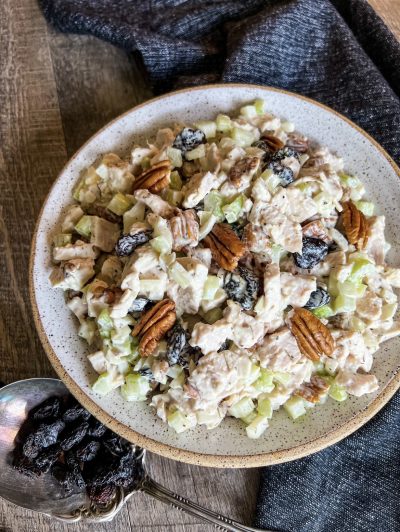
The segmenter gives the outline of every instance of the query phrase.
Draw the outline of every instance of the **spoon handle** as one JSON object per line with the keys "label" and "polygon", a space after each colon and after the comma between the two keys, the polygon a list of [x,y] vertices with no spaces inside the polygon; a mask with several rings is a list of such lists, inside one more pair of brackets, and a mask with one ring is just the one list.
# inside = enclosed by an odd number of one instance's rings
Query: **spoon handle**
{"label": "spoon handle", "polygon": [[243,525],[235,521],[210,510],[206,509],[191,501],[183,497],[172,492],[155,481],[146,474],[143,478],[139,487],[139,490],[144,492],[163,502],[171,505],[178,509],[200,518],[215,525],[220,530],[232,532],[256,532],[260,530]]}

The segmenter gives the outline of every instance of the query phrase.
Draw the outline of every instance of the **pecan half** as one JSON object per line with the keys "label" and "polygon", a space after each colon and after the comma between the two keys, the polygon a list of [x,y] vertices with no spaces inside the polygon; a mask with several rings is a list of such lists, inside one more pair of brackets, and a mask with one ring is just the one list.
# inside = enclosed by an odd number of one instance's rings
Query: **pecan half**
{"label": "pecan half", "polygon": [[203,240],[204,244],[211,249],[213,258],[218,265],[228,271],[232,271],[237,267],[239,259],[243,256],[247,248],[245,244],[241,241],[233,230],[226,224],[218,223],[214,225],[212,230]]}
{"label": "pecan half", "polygon": [[313,375],[310,380],[310,383],[305,384],[300,388],[294,392],[296,396],[297,395],[303,397],[307,401],[313,403],[318,403],[328,390],[329,389],[329,385],[326,380],[317,375]]}
{"label": "pecan half", "polygon": [[295,133],[289,133],[288,138],[286,142],[286,146],[294,150],[299,153],[305,153],[308,151],[309,147],[309,140],[305,137],[303,137]]}
{"label": "pecan half", "polygon": [[369,229],[367,221],[364,215],[355,205],[351,200],[343,204],[343,211],[341,216],[341,220],[347,238],[350,244],[355,245],[358,250],[364,249],[367,243],[369,235]]}
{"label": "pecan half", "polygon": [[170,181],[171,167],[171,161],[165,160],[157,163],[147,170],[146,170],[136,178],[133,184],[132,191],[133,192],[140,189],[146,189],[153,193],[158,193],[169,185]]}
{"label": "pecan half", "polygon": [[228,174],[228,178],[233,185],[238,188],[242,183],[242,179],[245,177],[251,178],[257,171],[259,167],[260,163],[260,159],[257,157],[245,157],[237,161],[231,168]]}
{"label": "pecan half", "polygon": [[181,251],[186,246],[193,247],[197,246],[199,238],[199,224],[197,220],[197,215],[193,209],[189,209],[187,210],[179,211],[176,216],[172,217],[169,222],[173,238],[173,251]]}
{"label": "pecan half", "polygon": [[265,144],[270,150],[274,152],[279,150],[283,148],[285,144],[284,143],[284,142],[277,137],[272,135],[266,134],[265,134],[261,136],[260,141],[263,141]]}
{"label": "pecan half", "polygon": [[140,336],[139,351],[142,357],[146,357],[152,354],[155,350],[159,341],[172,327],[176,320],[175,303],[168,299],[164,299],[153,306],[149,311],[142,315],[142,316],[132,331],[132,336]]}
{"label": "pecan half", "polygon": [[330,356],[334,349],[334,340],[328,328],[313,314],[309,311],[303,308],[296,308],[290,320],[290,328],[292,333],[295,337],[299,348],[303,355],[314,361],[318,361],[321,355],[325,355]]}

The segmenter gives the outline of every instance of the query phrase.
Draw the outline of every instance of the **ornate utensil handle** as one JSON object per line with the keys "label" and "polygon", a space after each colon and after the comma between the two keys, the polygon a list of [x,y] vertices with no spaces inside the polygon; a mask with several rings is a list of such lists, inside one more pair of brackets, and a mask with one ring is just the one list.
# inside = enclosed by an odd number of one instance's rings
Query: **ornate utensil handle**
{"label": "ornate utensil handle", "polygon": [[215,525],[220,530],[232,532],[259,532],[259,529],[257,529],[243,525],[235,521],[210,510],[206,509],[191,501],[181,496],[174,493],[168,489],[162,486],[145,474],[138,489],[154,497],[162,502],[169,504],[178,509],[200,518]]}

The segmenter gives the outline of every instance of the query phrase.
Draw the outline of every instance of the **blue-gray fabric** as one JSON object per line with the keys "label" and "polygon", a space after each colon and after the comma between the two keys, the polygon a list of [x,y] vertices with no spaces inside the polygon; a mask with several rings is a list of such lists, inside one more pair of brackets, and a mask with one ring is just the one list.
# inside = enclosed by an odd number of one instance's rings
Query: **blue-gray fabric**
{"label": "blue-gray fabric", "polygon": [[[140,60],[155,91],[161,93],[178,87],[216,82],[247,82],[285,88],[314,98],[345,114],[374,136],[399,163],[400,159],[400,45],[365,0],[39,0],[48,20],[61,31],[93,34],[123,48]],[[263,469],[255,520],[255,526],[290,532],[372,532],[378,530],[392,532],[400,530],[400,399],[398,394],[371,422],[339,444],[304,459]]]}

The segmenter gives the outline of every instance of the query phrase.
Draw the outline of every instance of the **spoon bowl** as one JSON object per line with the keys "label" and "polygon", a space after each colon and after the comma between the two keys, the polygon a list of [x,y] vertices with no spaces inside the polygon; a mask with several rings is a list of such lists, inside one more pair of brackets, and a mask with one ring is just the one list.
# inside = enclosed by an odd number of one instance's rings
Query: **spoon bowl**
{"label": "spoon bowl", "polygon": [[49,378],[34,378],[15,382],[0,389],[0,471],[0,497],[21,507],[36,511],[66,522],[74,522],[84,519],[95,522],[110,521],[119,511],[127,500],[137,491],[142,491],[163,502],[185,511],[215,525],[221,530],[233,532],[251,532],[257,530],[236,522],[226,517],[206,509],[168,490],[150,478],[145,469],[145,450],[133,445],[132,449],[136,462],[136,485],[130,492],[119,487],[113,501],[106,507],[94,506],[84,490],[67,495],[63,488],[51,474],[44,474],[39,477],[31,478],[21,474],[13,468],[12,462],[16,436],[25,422],[30,410],[50,397],[69,395],[69,391],[60,380]]}

